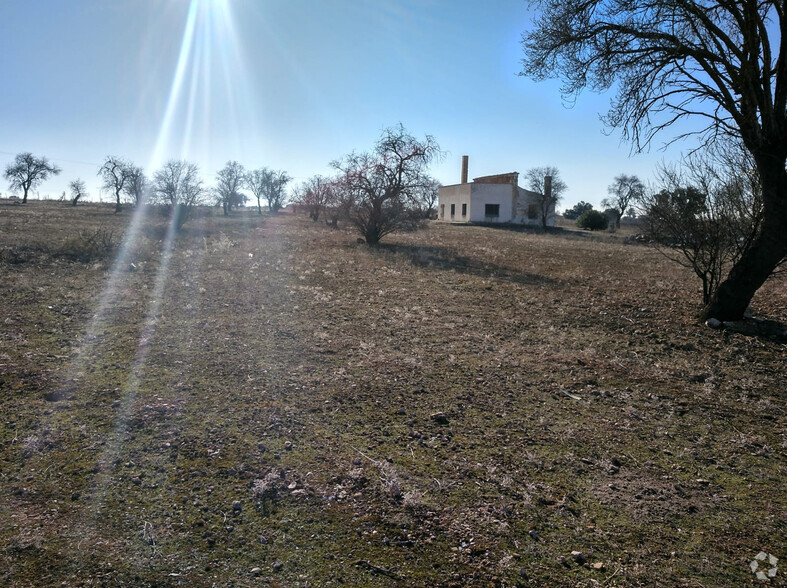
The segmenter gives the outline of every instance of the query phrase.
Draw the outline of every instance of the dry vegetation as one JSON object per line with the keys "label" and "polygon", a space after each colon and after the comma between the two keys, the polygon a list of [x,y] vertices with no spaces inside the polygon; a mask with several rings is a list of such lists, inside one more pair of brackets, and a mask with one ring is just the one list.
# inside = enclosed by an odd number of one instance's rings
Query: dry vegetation
{"label": "dry vegetation", "polygon": [[[698,281],[646,246],[626,245],[622,236],[564,231],[550,234],[432,224],[426,231],[392,236],[377,249],[356,244],[356,235],[285,214],[259,218],[253,210],[229,218],[207,215],[189,222],[168,255],[163,219],[153,214],[131,240],[130,212],[113,216],[111,207],[33,202],[24,207],[0,205],[0,393],[0,584],[18,586],[286,586],[349,585],[376,586],[740,586],[755,583],[748,563],[760,550],[776,555],[787,569],[785,346],[697,326]],[[753,302],[759,315],[787,318],[785,277],[771,280]],[[66,255],[100,230],[112,237],[87,255]],[[771,583],[784,586],[784,568]]]}

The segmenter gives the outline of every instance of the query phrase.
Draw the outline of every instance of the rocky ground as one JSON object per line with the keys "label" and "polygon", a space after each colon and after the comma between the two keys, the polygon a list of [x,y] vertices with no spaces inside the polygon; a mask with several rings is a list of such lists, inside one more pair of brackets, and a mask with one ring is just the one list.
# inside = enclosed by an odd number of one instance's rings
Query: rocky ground
{"label": "rocky ground", "polygon": [[[769,584],[782,586],[787,568],[787,420],[785,416],[785,345],[697,324],[698,280],[648,246],[629,244],[623,236],[564,230],[549,234],[434,224],[422,232],[391,236],[377,249],[356,243],[356,235],[288,214],[270,217],[243,210],[226,219],[215,212],[190,221],[174,241],[157,213],[138,220],[130,210],[114,216],[110,207],[33,202],[25,206],[0,205],[0,554],[0,583],[16,586],[214,586],[740,586],[760,583],[753,572],[778,569]],[[783,276],[772,279],[752,303],[758,316],[778,321],[787,319],[787,285]]]}

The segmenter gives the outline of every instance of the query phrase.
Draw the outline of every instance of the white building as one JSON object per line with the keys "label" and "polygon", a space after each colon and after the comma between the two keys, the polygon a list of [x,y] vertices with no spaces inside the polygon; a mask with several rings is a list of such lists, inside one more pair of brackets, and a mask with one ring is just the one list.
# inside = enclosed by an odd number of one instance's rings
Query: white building
{"label": "white building", "polygon": [[[438,220],[459,223],[506,223],[536,225],[542,225],[541,203],[544,197],[540,194],[518,187],[518,172],[474,178],[472,182],[467,182],[467,156],[462,157],[462,183],[454,185],[440,186],[438,196]],[[555,209],[553,203],[547,213],[546,226],[555,226]],[[551,177],[547,176],[544,181],[547,194],[551,189]]]}

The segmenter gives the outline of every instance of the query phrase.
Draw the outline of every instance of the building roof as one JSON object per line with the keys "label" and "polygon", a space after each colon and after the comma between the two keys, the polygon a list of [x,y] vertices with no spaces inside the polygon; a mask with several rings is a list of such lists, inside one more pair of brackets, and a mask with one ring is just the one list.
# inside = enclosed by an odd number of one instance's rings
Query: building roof
{"label": "building roof", "polygon": [[472,178],[474,183],[498,184],[509,184],[518,185],[518,172],[507,173]]}

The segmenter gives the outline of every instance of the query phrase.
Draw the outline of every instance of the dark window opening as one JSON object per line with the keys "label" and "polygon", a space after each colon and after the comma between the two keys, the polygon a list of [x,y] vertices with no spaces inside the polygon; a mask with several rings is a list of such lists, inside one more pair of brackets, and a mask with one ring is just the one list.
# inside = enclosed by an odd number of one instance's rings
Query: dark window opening
{"label": "dark window opening", "polygon": [[455,204],[452,203],[450,206],[450,214],[451,218],[454,218],[455,214]]}
{"label": "dark window opening", "polygon": [[467,215],[467,205],[468,204],[464,203],[462,205],[462,217],[466,217]]}
{"label": "dark window opening", "polygon": [[500,204],[485,204],[485,217],[499,217],[499,212]]}
{"label": "dark window opening", "polygon": [[539,214],[538,206],[535,204],[531,204],[528,206],[528,210],[527,217],[532,220],[538,218]]}

